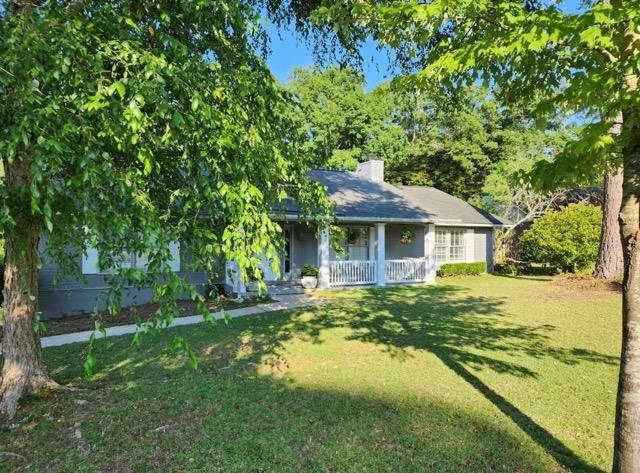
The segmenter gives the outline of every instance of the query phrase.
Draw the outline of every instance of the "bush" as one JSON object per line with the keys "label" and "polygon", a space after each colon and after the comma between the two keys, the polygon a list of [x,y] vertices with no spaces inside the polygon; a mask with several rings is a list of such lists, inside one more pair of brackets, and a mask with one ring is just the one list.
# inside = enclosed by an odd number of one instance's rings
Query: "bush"
{"label": "bush", "polygon": [[529,262],[547,264],[563,272],[583,272],[593,265],[596,259],[599,247],[602,213],[600,207],[589,205],[571,204],[561,209],[548,212],[523,233],[518,242],[521,258]]}
{"label": "bush", "polygon": [[441,265],[438,271],[438,276],[445,277],[455,276],[462,275],[477,275],[487,272],[487,267],[486,262],[476,262],[472,263],[450,263]]}
{"label": "bush", "polygon": [[517,265],[512,261],[507,261],[500,264],[495,264],[493,271],[496,275],[497,274],[509,276],[515,276],[519,274],[519,269]]}
{"label": "bush", "polygon": [[316,266],[309,264],[305,264],[301,270],[301,274],[304,278],[304,276],[311,277],[318,277],[318,269]]}

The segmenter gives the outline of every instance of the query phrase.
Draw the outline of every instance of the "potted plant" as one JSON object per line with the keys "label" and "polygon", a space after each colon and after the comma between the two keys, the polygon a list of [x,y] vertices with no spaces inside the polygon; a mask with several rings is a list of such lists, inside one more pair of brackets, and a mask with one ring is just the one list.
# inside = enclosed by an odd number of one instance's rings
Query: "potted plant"
{"label": "potted plant", "polygon": [[410,244],[415,236],[415,230],[412,229],[407,227],[402,230],[400,238],[400,243],[403,244]]}
{"label": "potted plant", "polygon": [[348,229],[347,236],[347,240],[348,244],[356,244],[360,236],[360,229]]}
{"label": "potted plant", "polygon": [[316,266],[309,264],[305,264],[302,269],[301,274],[302,275],[301,282],[303,288],[308,289],[313,289],[317,287],[318,281],[317,276],[318,278],[318,269]]}

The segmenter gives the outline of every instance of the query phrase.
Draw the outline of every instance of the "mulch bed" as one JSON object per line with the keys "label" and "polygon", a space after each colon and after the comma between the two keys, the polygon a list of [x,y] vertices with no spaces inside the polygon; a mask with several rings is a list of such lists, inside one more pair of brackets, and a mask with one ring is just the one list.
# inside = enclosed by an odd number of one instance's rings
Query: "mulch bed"
{"label": "mulch bed", "polygon": [[[106,312],[101,313],[102,325],[106,327],[133,324],[145,321],[153,317],[161,305],[158,303],[150,303],[131,307],[123,308],[118,315],[110,315]],[[55,319],[44,320],[46,331],[42,336],[50,336],[83,331],[93,330],[95,326],[95,318],[90,314],[81,314]],[[223,309],[227,310],[270,302],[274,300],[266,296],[259,298],[247,298],[240,302],[228,299],[210,300],[207,306],[212,313]],[[176,302],[181,316],[189,316],[198,314],[196,303],[188,300]]]}
{"label": "mulch bed", "polygon": [[558,296],[585,297],[589,297],[596,296],[600,294],[604,295],[613,293],[622,294],[622,283],[615,281],[609,281],[598,279],[591,277],[578,277],[570,275],[562,275],[554,278],[557,286],[568,292],[562,295],[558,293]]}

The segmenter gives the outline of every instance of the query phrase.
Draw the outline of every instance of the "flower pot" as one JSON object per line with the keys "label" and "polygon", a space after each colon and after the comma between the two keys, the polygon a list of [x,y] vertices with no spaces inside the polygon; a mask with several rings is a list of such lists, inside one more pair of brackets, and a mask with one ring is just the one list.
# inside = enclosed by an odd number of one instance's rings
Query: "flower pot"
{"label": "flower pot", "polygon": [[410,239],[400,239],[400,243],[403,244],[409,244],[413,241]]}
{"label": "flower pot", "polygon": [[301,284],[303,288],[308,289],[313,289],[317,287],[318,281],[316,277],[310,276],[303,276],[301,279]]}

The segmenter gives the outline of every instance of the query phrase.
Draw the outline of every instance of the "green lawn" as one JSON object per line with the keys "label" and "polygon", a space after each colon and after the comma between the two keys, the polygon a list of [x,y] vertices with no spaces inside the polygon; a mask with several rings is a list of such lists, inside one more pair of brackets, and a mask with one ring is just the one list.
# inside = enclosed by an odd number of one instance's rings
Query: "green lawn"
{"label": "green lawn", "polygon": [[[47,361],[58,381],[88,388],[85,392],[37,396],[26,400],[15,425],[0,429],[0,451],[16,453],[25,458],[0,453],[0,471],[30,464],[28,471],[121,471],[325,472],[598,471],[610,469],[620,324],[620,295],[600,289],[575,289],[550,280],[485,276],[439,282],[438,286],[324,293],[329,302],[316,308],[265,314],[236,320],[212,333],[201,326],[181,327],[147,338],[140,349],[132,348],[130,336],[110,339],[101,344],[98,371],[92,380],[82,379],[83,344],[45,350]],[[200,367],[194,371],[181,355],[172,353],[167,345],[174,333],[187,337],[200,355]]]}

